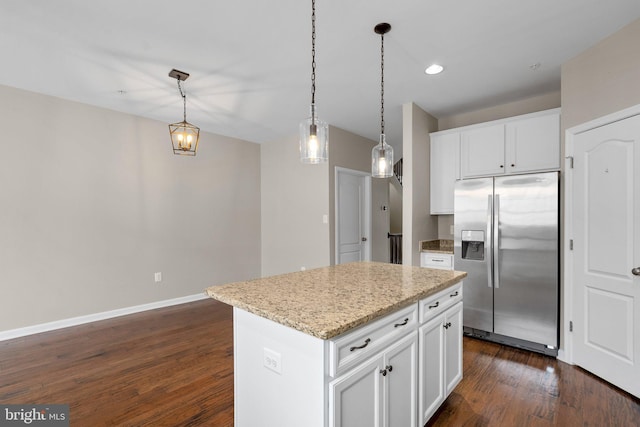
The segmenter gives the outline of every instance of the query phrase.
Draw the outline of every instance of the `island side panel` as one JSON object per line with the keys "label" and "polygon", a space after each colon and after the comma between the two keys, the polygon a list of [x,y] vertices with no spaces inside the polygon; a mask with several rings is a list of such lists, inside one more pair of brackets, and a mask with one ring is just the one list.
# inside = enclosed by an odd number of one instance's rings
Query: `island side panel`
{"label": "island side panel", "polygon": [[234,307],[234,393],[235,405],[234,409],[235,427],[273,426],[286,427],[324,427],[325,410],[324,373],[325,341]]}

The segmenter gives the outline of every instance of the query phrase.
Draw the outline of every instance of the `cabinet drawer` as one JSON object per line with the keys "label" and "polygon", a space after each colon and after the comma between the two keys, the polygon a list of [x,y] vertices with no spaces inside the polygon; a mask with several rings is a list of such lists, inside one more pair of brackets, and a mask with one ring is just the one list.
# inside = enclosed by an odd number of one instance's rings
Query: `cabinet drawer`
{"label": "cabinet drawer", "polygon": [[336,377],[368,357],[383,349],[395,340],[414,330],[418,322],[418,304],[412,304],[411,306],[391,314],[369,324],[329,341],[329,376]]}
{"label": "cabinet drawer", "polygon": [[462,282],[460,282],[455,285],[440,292],[424,299],[419,302],[419,313],[420,317],[419,320],[421,324],[431,319],[462,299]]}
{"label": "cabinet drawer", "polygon": [[453,269],[453,255],[444,254],[429,252],[421,252],[421,267],[425,267],[432,268],[449,270]]}

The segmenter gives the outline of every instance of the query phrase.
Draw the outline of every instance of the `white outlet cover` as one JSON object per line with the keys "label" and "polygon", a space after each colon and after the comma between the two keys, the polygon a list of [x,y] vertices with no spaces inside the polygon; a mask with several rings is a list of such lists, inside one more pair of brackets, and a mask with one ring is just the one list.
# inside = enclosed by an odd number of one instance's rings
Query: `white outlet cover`
{"label": "white outlet cover", "polygon": [[154,278],[155,282],[161,282],[162,280],[162,274],[161,272],[157,272],[154,274]]}
{"label": "white outlet cover", "polygon": [[282,374],[281,357],[280,353],[275,352],[275,351],[265,347],[263,350],[264,352],[263,360],[264,366],[268,369],[273,371],[279,374]]}

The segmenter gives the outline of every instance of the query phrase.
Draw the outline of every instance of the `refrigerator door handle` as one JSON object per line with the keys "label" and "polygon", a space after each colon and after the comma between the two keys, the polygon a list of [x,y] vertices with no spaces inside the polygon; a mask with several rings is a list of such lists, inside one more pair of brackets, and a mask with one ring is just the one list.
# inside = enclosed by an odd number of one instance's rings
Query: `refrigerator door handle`
{"label": "refrigerator door handle", "polygon": [[494,287],[498,290],[500,283],[500,243],[499,239],[500,237],[499,233],[500,223],[500,198],[499,194],[495,194],[494,211],[493,238],[493,242],[492,246],[493,250],[494,278]]}
{"label": "refrigerator door handle", "polygon": [[486,264],[487,268],[488,285],[489,289],[493,287],[492,274],[492,265],[493,251],[491,242],[492,240],[491,236],[492,236],[493,199],[493,195],[488,195],[487,218],[486,241],[486,249],[485,249],[487,256]]}

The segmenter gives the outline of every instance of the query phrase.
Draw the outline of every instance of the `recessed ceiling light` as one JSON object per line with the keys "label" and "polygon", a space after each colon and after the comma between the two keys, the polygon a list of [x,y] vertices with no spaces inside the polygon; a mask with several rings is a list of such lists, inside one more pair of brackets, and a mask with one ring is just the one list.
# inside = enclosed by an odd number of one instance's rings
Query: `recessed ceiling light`
{"label": "recessed ceiling light", "polygon": [[425,73],[429,75],[433,75],[441,73],[443,71],[444,67],[438,64],[433,64],[431,65],[425,69]]}

